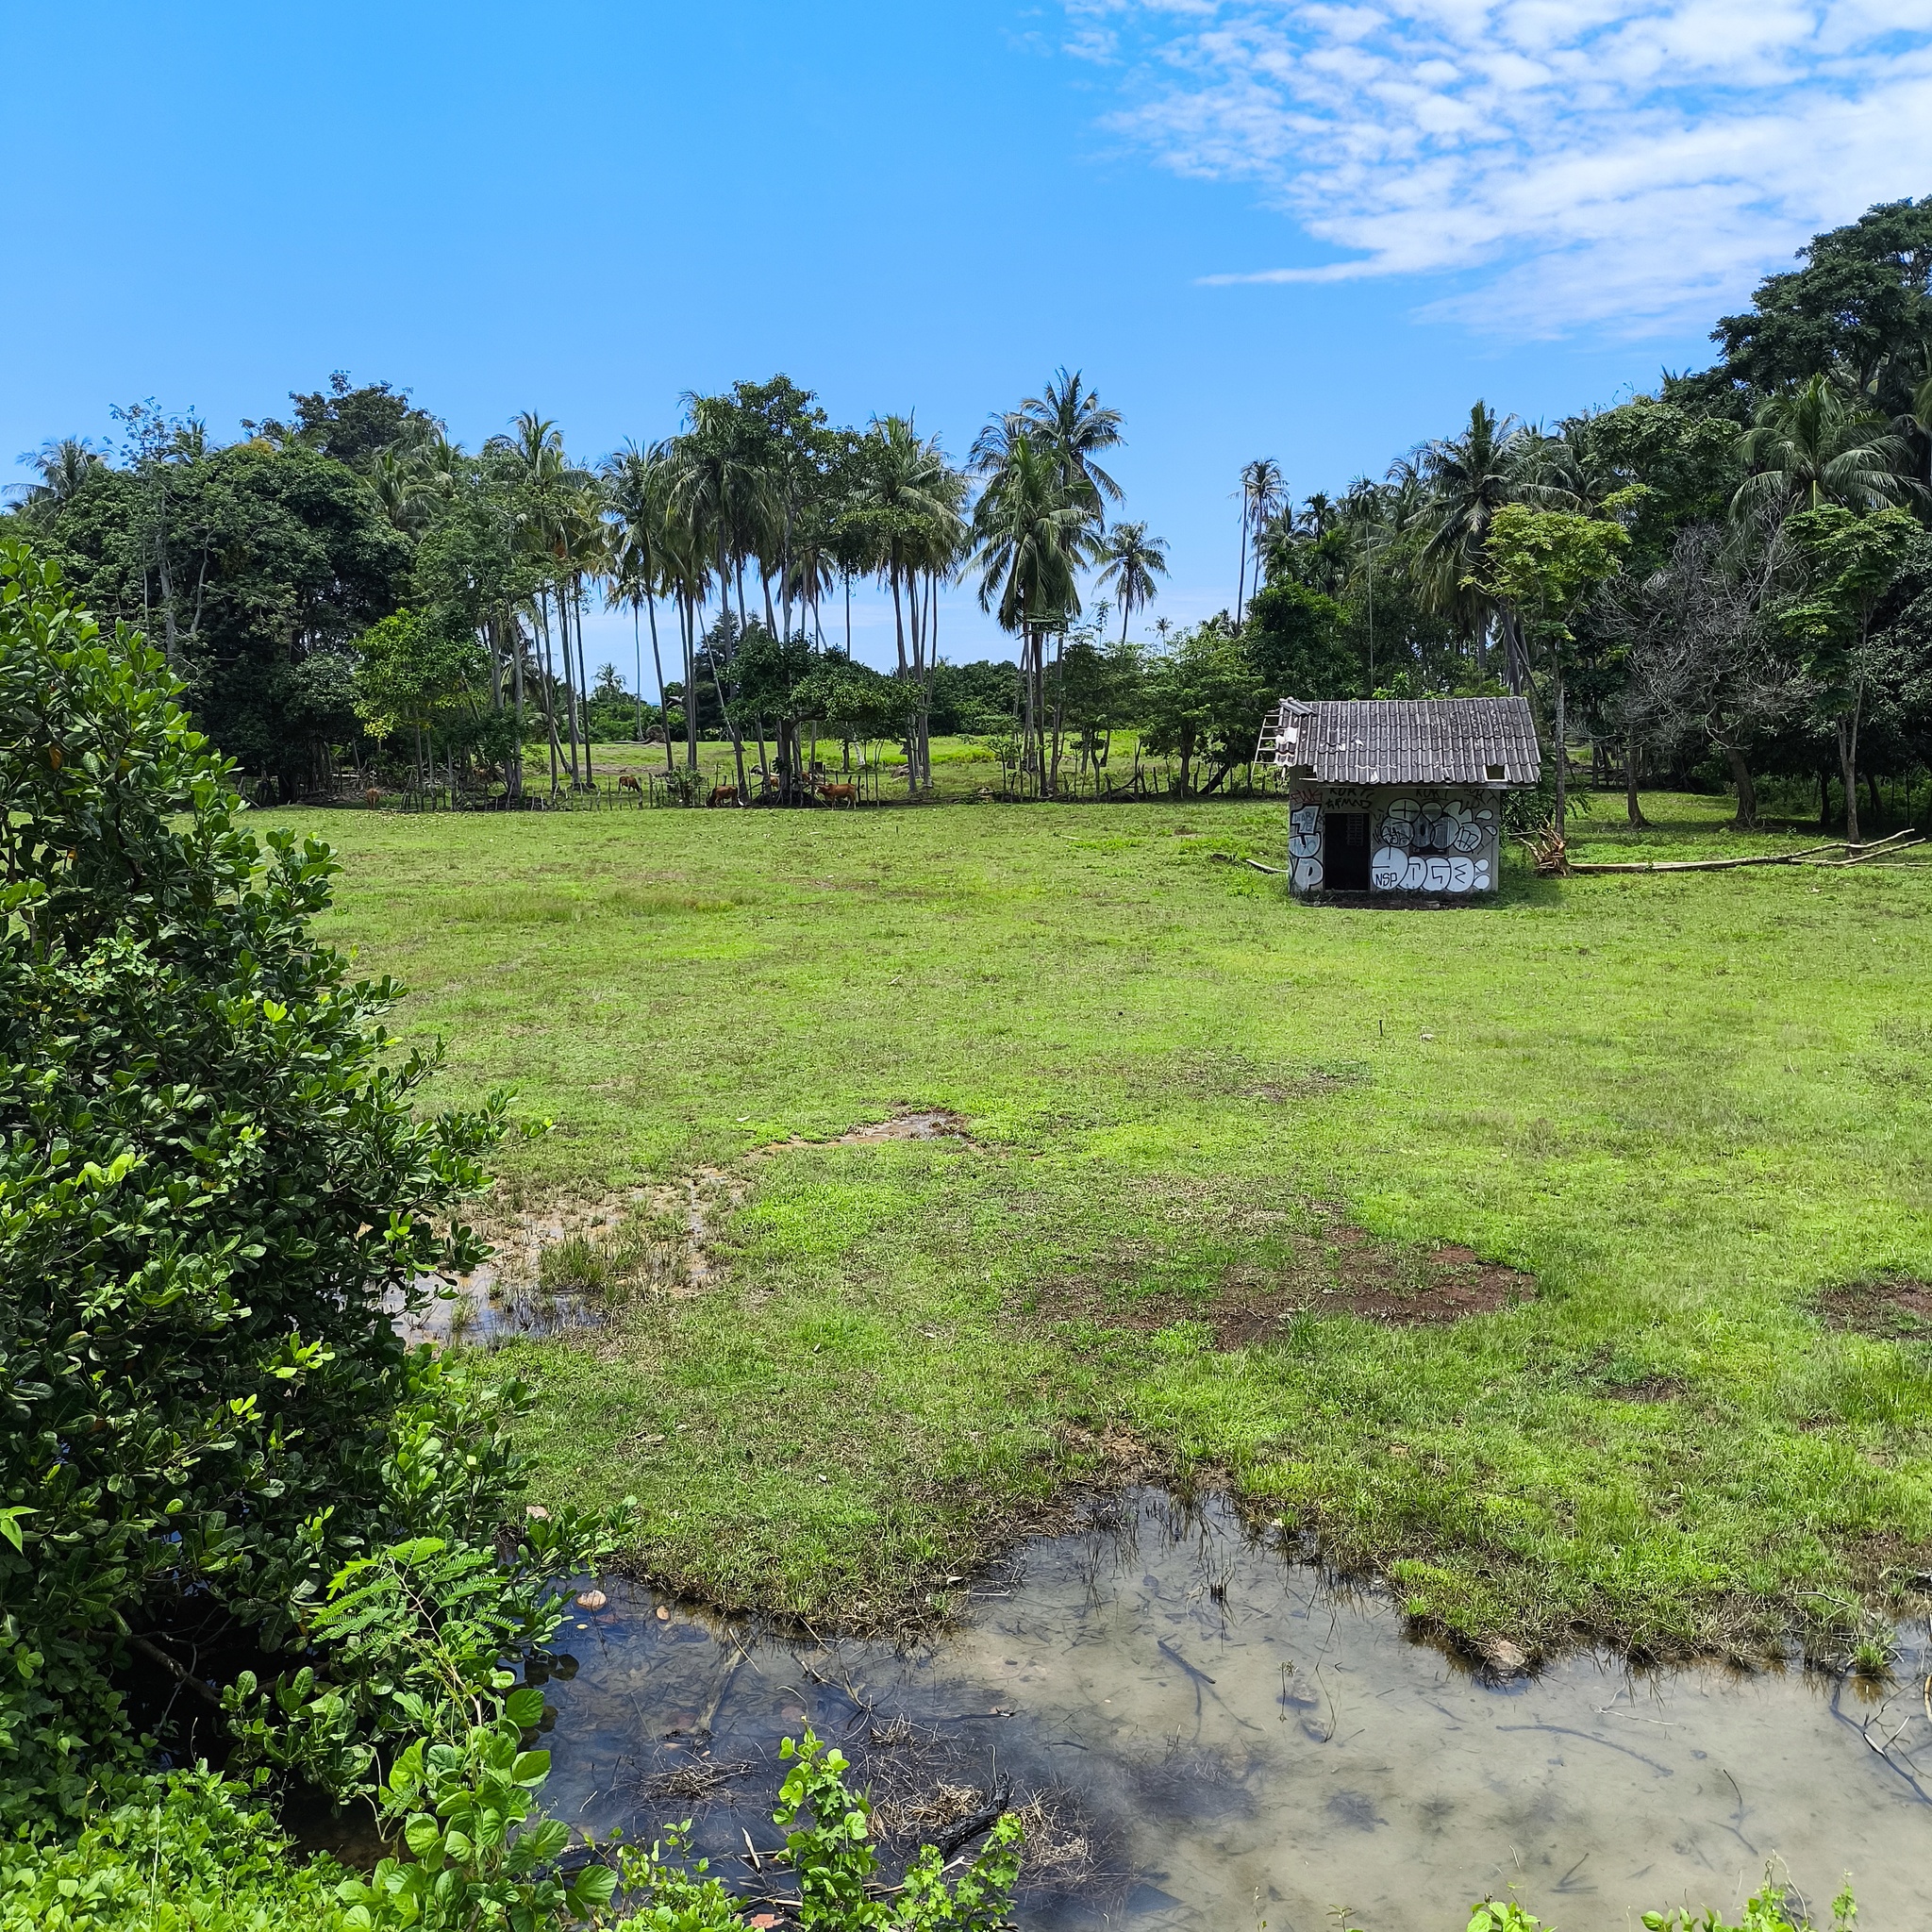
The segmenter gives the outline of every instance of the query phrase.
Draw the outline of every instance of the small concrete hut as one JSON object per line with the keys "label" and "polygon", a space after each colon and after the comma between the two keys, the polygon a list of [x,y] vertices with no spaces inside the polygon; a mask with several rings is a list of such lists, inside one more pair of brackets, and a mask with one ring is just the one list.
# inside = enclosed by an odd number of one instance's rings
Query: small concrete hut
{"label": "small concrete hut", "polygon": [[1497,890],[1505,798],[1509,790],[1534,786],[1541,774],[1541,756],[1533,717],[1524,697],[1306,702],[1284,698],[1262,734],[1257,758],[1285,771],[1289,782],[1291,886],[1302,897],[1322,892],[1471,894]]}

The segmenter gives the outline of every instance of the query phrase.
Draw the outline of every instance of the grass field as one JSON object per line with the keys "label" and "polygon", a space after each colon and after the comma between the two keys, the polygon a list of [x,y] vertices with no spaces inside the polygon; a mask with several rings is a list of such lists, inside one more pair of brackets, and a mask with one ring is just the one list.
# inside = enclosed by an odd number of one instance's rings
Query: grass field
{"label": "grass field", "polygon": [[[1932,867],[1536,880],[1513,873],[1495,903],[1440,911],[1303,908],[1235,858],[1280,858],[1284,808],[1268,803],[433,817],[315,813],[346,867],[327,934],[414,987],[401,1024],[449,1042],[448,1103],[508,1080],[558,1131],[506,1157],[510,1198],[528,1204],[716,1170],[710,1272],[696,1294],[640,1293],[597,1333],[505,1351],[542,1393],[535,1441],[550,1498],[641,1500],[643,1570],[711,1601],[812,1619],[876,1622],[945,1606],[969,1566],[1084,1478],[1225,1476],[1255,1512],[1392,1579],[1420,1619],[1545,1647],[1590,1631],[1657,1649],[1746,1648],[1795,1627],[1841,1651],[1926,1560],[1932,1531],[1932,1352],[1825,1322],[1820,1301],[1892,1274],[1932,1280]],[[1619,800],[1600,800],[1573,845],[1582,856],[1767,848],[1723,833],[1724,800],[1653,796],[1654,833],[1625,833]],[[1391,1325],[1348,1310],[1430,1294],[1450,1242],[1534,1279],[1526,1298],[1443,1325]],[[957,1111],[972,1139],[805,1145],[911,1108]]]}

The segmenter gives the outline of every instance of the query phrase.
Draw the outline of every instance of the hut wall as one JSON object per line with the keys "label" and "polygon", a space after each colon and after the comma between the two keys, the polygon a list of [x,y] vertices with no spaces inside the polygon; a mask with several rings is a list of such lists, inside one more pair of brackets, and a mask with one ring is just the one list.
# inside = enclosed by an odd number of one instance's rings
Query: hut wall
{"label": "hut wall", "polygon": [[1368,812],[1370,833],[1370,887],[1372,891],[1465,894],[1497,890],[1499,880],[1504,792],[1492,788],[1441,786],[1342,786],[1302,780],[1291,783],[1290,794],[1290,866],[1292,890],[1304,894],[1324,889],[1326,819],[1328,811]]}

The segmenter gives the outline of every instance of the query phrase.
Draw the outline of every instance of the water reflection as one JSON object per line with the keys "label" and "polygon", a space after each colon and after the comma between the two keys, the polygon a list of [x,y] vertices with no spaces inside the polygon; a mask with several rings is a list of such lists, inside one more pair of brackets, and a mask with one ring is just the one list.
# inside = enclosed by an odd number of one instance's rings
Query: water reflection
{"label": "water reflection", "polygon": [[1037,1841],[1024,1922],[1053,1927],[1117,1921],[1322,1932],[1339,1907],[1372,1932],[1451,1929],[1472,1899],[1508,1892],[1573,1932],[1674,1903],[1735,1907],[1775,1856],[1815,1911],[1852,1871],[1866,1927],[1917,1925],[1932,1839],[1920,1766],[1932,1770],[1921,1651],[1903,1658],[1898,1688],[1861,1702],[1853,1688],[1799,1674],[1634,1673],[1617,1660],[1581,1654],[1531,1679],[1491,1684],[1430,1647],[1407,1641],[1392,1607],[1252,1544],[1218,1501],[1191,1513],[1149,1491],[1105,1512],[1082,1532],[1030,1545],[942,1644],[902,1650],[866,1641],[782,1641],[614,1589],[604,1609],[578,1613],[562,1634],[580,1668],[548,1690],[559,1710],[550,1807],[573,1824],[647,1836],[684,1817],[726,1876],[758,1885],[752,1859],[779,1841],[768,1816],[780,1774],[776,1742],[808,1722],[855,1758],[879,1800],[887,1836],[908,1844],[970,1814],[998,1776],[1011,1777]]}

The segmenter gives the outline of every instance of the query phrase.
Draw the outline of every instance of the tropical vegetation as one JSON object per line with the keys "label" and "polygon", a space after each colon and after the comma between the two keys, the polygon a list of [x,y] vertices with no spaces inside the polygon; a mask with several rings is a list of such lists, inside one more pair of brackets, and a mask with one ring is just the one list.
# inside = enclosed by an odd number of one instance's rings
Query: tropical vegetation
{"label": "tropical vegetation", "polygon": [[[1214,792],[1238,782],[1274,699],[1517,691],[1530,696],[1548,741],[1591,763],[1592,778],[1729,788],[1747,828],[1768,777],[1809,786],[1821,824],[1858,832],[1932,765],[1932,314],[1923,282],[1932,204],[1901,201],[1823,236],[1715,330],[1721,360],[1613,407],[1539,426],[1477,401],[1460,430],[1421,441],[1375,479],[1296,498],[1273,457],[1241,467],[1231,603],[1207,623],[1132,638],[1169,570],[1166,544],[1123,508],[1110,462],[1126,425],[1076,370],[989,419],[961,464],[902,414],[842,428],[785,375],[684,399],[679,429],[585,464],[535,410],[470,454],[404,392],[338,375],[229,447],[146,402],[120,409],[116,449],[71,436],[44,444],[9,520],[104,617],[143,625],[182,679],[195,722],[249,774],[259,800],[375,793],[510,805],[611,788],[612,742],[659,744],[664,796],[697,801],[701,742],[729,745],[728,790],[744,802],[810,803],[820,791],[824,745],[890,745],[908,800],[933,796],[935,735],[979,734],[1009,796],[1103,795],[1147,785],[1108,759],[1117,730],[1162,761],[1162,788]],[[1012,640],[1013,662],[953,666],[941,653],[941,611],[962,580]],[[1558,615],[1542,588],[1513,584],[1497,536],[1511,551],[1610,544]],[[853,657],[851,592],[865,581],[890,601],[893,659],[881,673]],[[630,665],[588,663],[583,615],[595,601],[631,617]],[[1870,527],[1849,589],[1843,532],[1820,548],[1832,515]]]}
{"label": "tropical vegetation", "polygon": [[[574,1582],[622,1549],[711,1599],[810,1617],[939,1608],[963,1564],[1070,1478],[1214,1472],[1395,1583],[1408,1616],[1465,1645],[1600,1631],[1661,1653],[1802,1642],[1821,1662],[1885,1670],[1888,1616],[1922,1599],[1928,1401],[1918,1341],[1847,1316],[1925,1271],[1917,1157],[1924,1018],[1890,992],[1923,913],[1916,876],[1838,875],[1802,918],[1748,874],[1660,922],[1518,891],[1449,942],[1339,921],[1290,951],[1250,860],[1270,835],[1255,807],[1231,809],[1202,863],[1197,802],[1235,792],[1275,699],[1521,691],[1548,735],[1556,826],[1588,816],[1573,762],[1625,791],[1628,836],[1721,784],[1739,844],[1773,787],[1856,841],[1932,769],[1931,206],[1897,203],[1824,237],[1717,330],[1722,360],[1615,408],[1537,427],[1488,407],[1338,496],[1293,497],[1274,458],[1242,467],[1233,601],[1208,622],[1133,638],[1170,566],[1112,473],[1126,423],[1072,370],[988,421],[962,463],[901,415],[842,429],[786,376],[685,398],[676,432],[584,464],[534,410],[471,453],[404,392],[339,376],[228,447],[146,402],[119,410],[119,446],[56,441],[0,527],[0,1924],[540,1927],[637,1907],[654,1926],[740,1924],[724,1888],[656,1854],[582,1846],[541,1812],[542,1698],[517,1673],[547,1653]],[[500,1153],[534,1181],[586,1187],[758,1153],[764,1178],[727,1238],[760,1281],[614,1317],[603,1347],[412,1348],[396,1324],[484,1251],[464,1212]],[[806,1925],[992,1926],[1015,1883],[1012,1825],[952,1885],[929,1857],[885,1901],[843,1764],[808,1735],[780,1800]],[[1227,1288],[1261,1271],[1316,1291],[1344,1246],[1419,1269],[1450,1236],[1515,1263],[1491,1322],[1400,1328],[1299,1307],[1262,1338],[1224,1336]],[[979,736],[1010,800],[1136,799],[1114,816],[1013,811],[970,860],[934,814],[823,846],[821,742],[893,745],[908,801],[933,797],[938,740]],[[394,795],[491,806],[403,910],[360,880],[336,910],[337,856],[255,805]],[[508,808],[607,791],[621,740],[688,803],[708,743],[737,801],[780,807],[694,858],[711,825],[664,813],[619,855]],[[408,954],[445,910],[425,1004],[460,1017],[458,1107],[420,1110],[441,1047],[388,1029],[402,986],[356,976],[333,934]],[[378,1810],[390,1852],[369,1874],[290,1861],[273,1806],[297,1786]],[[841,1133],[912,1098],[970,1113],[984,1148],[926,1147],[856,1176]],[[1013,641],[1011,662],[949,665],[940,612],[960,580]],[[504,1073],[540,1038],[539,1095],[573,1131],[513,1130]],[[849,600],[865,580],[891,603],[893,662],[854,659]],[[631,675],[588,662],[584,616],[598,598],[630,619]],[[368,816],[350,845],[420,869],[423,825]],[[704,1426],[641,1458],[635,1408],[675,1400]],[[519,931],[560,854],[558,953]],[[1753,989],[1773,972],[1807,997],[1773,1024]],[[1677,936],[1718,906],[1728,936],[1696,953]],[[577,991],[607,955],[628,1005]],[[853,967],[891,954],[891,995]],[[637,895],[641,850],[667,890]]]}

